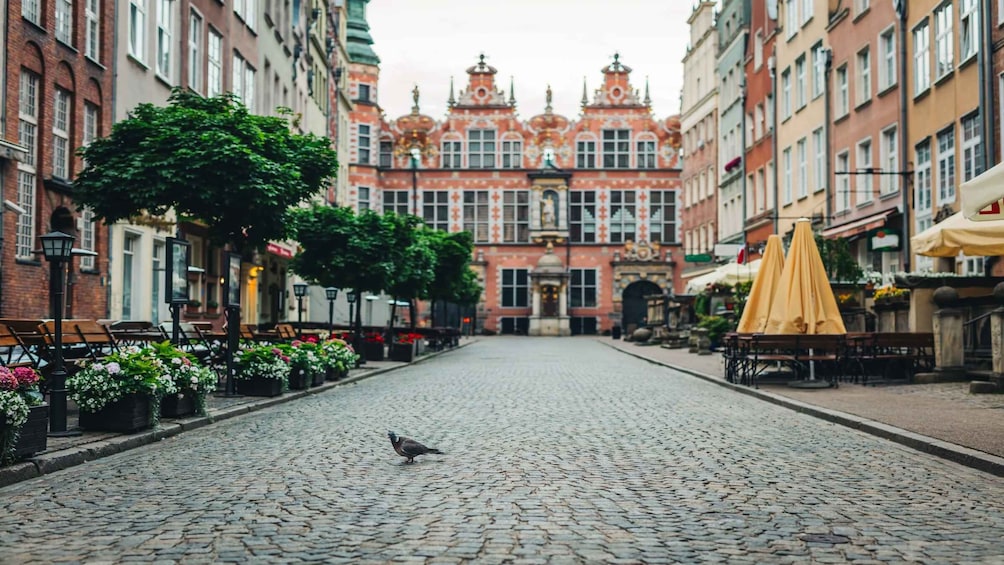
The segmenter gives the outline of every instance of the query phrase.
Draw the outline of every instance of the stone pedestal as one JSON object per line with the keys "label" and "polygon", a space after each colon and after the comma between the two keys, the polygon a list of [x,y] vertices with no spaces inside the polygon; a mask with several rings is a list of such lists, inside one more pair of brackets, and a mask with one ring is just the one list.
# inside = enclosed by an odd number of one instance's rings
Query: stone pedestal
{"label": "stone pedestal", "polygon": [[1004,308],[998,308],[991,313],[991,329],[992,355],[993,359],[992,370],[998,381],[1004,380]]}
{"label": "stone pedestal", "polygon": [[964,364],[963,331],[964,320],[962,311],[954,307],[959,303],[958,294],[954,289],[947,287],[942,287],[934,292],[934,301],[940,308],[933,313],[933,325],[935,360],[935,368],[933,373],[921,373],[916,376],[916,382],[945,382],[965,379],[966,375]]}
{"label": "stone pedestal", "polygon": [[698,355],[709,355],[712,353],[710,348],[711,342],[706,328],[696,328],[691,332],[694,334],[696,342],[696,351]]}

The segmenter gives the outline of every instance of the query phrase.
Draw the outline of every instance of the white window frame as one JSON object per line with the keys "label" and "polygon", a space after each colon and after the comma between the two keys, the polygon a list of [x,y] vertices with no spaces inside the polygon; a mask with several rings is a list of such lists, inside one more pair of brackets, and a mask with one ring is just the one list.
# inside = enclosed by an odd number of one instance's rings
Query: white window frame
{"label": "white window frame", "polygon": [[22,68],[19,80],[19,143],[27,149],[26,158],[17,161],[17,204],[24,211],[17,215],[15,257],[28,260],[37,260],[32,252],[35,247],[35,208],[37,185],[38,128],[40,91],[40,76]]}
{"label": "white window frame", "polygon": [[450,215],[449,210],[450,206],[449,199],[449,192],[446,190],[426,190],[422,192],[422,208],[423,219],[426,225],[431,228],[443,231],[449,231]]}
{"label": "white window frame", "polygon": [[677,192],[672,190],[658,190],[652,189],[649,193],[649,232],[651,241],[657,241],[662,244],[672,244],[677,242],[679,225],[679,206],[676,198]]}
{"label": "white window frame", "polygon": [[41,25],[41,6],[42,0],[22,0],[22,17],[37,25]]}
{"label": "white window frame", "polygon": [[898,184],[897,180],[900,167],[899,162],[899,134],[897,125],[892,125],[880,131],[880,166],[882,174],[880,178],[880,195],[886,195],[895,193],[898,189]]}
{"label": "white window frame", "polygon": [[641,169],[654,169],[658,167],[657,156],[657,141],[652,135],[646,135],[636,138],[636,168]]}
{"label": "white window frame", "polygon": [[869,9],[870,5],[870,0],[855,0],[855,16],[859,15]]}
{"label": "white window frame", "polygon": [[871,65],[870,46],[867,46],[856,53],[856,66],[857,74],[856,78],[857,94],[856,105],[861,105],[871,100],[872,94]]}
{"label": "white window frame", "polygon": [[795,101],[796,111],[805,107],[807,103],[807,89],[808,87],[806,78],[806,58],[804,54],[795,59]]}
{"label": "white window frame", "polygon": [[464,190],[463,194],[462,215],[462,229],[471,233],[475,243],[489,243],[491,238],[490,227],[490,195],[488,190]]}
{"label": "white window frame", "polygon": [[174,0],[157,0],[157,55],[155,65],[156,74],[170,84],[173,84],[173,64],[172,53],[174,29]]}
{"label": "white window frame", "polygon": [[[88,207],[84,207],[79,214],[77,219],[79,232],[80,236],[78,244],[81,249],[92,252],[96,250],[96,236],[97,234],[94,211]],[[85,255],[80,258],[80,269],[92,271],[95,269],[95,257],[90,255]]]}
{"label": "white window frame", "polygon": [[914,48],[913,59],[914,80],[913,83],[915,97],[927,91],[931,85],[931,63],[930,40],[930,26],[928,20],[925,19],[913,28],[912,32]]}
{"label": "white window frame", "polygon": [[813,17],[814,9],[814,5],[813,7],[814,0],[802,0],[801,11],[801,17],[800,24],[802,28],[811,21]]}
{"label": "white window frame", "polygon": [[625,190],[609,190],[610,203],[609,238],[609,243],[623,243],[629,240],[636,240],[640,221],[638,214],[640,206],[637,192],[632,189]]}
{"label": "white window frame", "polygon": [[245,65],[243,71],[243,88],[245,105],[250,113],[255,113],[257,109],[256,98],[256,69],[249,63],[245,61]]}
{"label": "white window frame", "polygon": [[500,273],[500,279],[499,308],[526,308],[530,306],[530,284],[529,269],[523,268],[503,268]]}
{"label": "white window frame", "polygon": [[932,150],[931,140],[926,140],[915,147],[914,184],[915,188],[914,203],[915,213],[919,217],[925,214],[929,216],[933,208]]}
{"label": "white window frame", "polygon": [[825,57],[823,47],[821,43],[817,43],[812,49],[812,90],[811,94],[813,100],[824,94],[825,86]]}
{"label": "white window frame", "polygon": [[530,190],[504,190],[502,196],[502,243],[528,243],[530,230]]}
{"label": "white window frame", "polygon": [[357,124],[357,162],[360,164],[370,164],[371,160],[372,146],[372,126],[369,124]]}
{"label": "white window frame", "polygon": [[805,136],[797,141],[796,146],[796,150],[798,170],[798,198],[801,199],[808,196],[808,141]]}
{"label": "white window frame", "polygon": [[146,42],[146,26],[147,0],[130,0],[129,9],[130,9],[129,16],[130,30],[128,50],[129,54],[141,63],[145,62]]}
{"label": "white window frame", "polygon": [[849,151],[845,149],[837,154],[835,158],[835,177],[836,187],[835,208],[837,212],[847,211],[850,207],[850,181],[851,175],[849,175],[850,160]]}
{"label": "white window frame", "polygon": [[54,29],[56,39],[67,45],[73,46],[73,0],[55,0],[55,24]]}
{"label": "white window frame", "polygon": [[960,0],[959,19],[959,42],[960,64],[975,56],[978,52],[980,48],[980,32],[979,2],[976,0]]}
{"label": "white window frame", "polygon": [[210,97],[215,97],[223,94],[223,67],[222,63],[223,43],[223,36],[212,25],[208,25],[208,30],[207,53],[207,75],[206,94]]}
{"label": "white window frame", "polygon": [[953,4],[949,1],[934,9],[935,33],[935,80],[939,80],[953,71],[954,67]]}
{"label": "white window frame", "polygon": [[462,147],[463,143],[461,139],[453,137],[445,137],[441,141],[441,168],[446,169],[460,169],[462,165],[463,150]]}
{"label": "white window frame", "polygon": [[792,97],[791,73],[790,68],[783,70],[781,77],[782,103],[782,121],[791,117],[792,113]]}
{"label": "white window frame", "polygon": [[871,137],[868,137],[859,141],[856,145],[855,166],[855,203],[859,206],[869,203],[873,200],[874,184],[874,176],[867,169],[873,169],[873,145]]}
{"label": "white window frame", "polygon": [[754,141],[760,140],[764,135],[764,116],[763,105],[759,103],[755,105],[753,119],[753,135]]}
{"label": "white window frame", "polygon": [[[624,128],[617,128],[613,129],[605,129],[601,130],[602,163],[602,168],[607,169],[626,169],[631,167],[631,130]],[[612,159],[611,164],[608,166],[608,157]],[[608,139],[608,134],[611,134],[610,139]]]}
{"label": "white window frame", "polygon": [[592,268],[575,268],[570,270],[570,295],[569,307],[574,308],[595,308],[599,306],[598,299],[599,289],[598,287],[599,275],[598,269]]}
{"label": "white window frame", "polygon": [[192,6],[189,16],[188,43],[188,87],[198,93],[204,93],[205,90],[203,82],[203,54],[204,20],[201,14]]}
{"label": "white window frame", "polygon": [[782,151],[783,167],[783,178],[784,182],[783,189],[783,206],[791,205],[793,197],[792,176],[792,152],[791,147],[787,147]]}
{"label": "white window frame", "polygon": [[813,141],[814,157],[813,162],[815,186],[813,188],[813,192],[818,192],[823,190],[827,187],[826,176],[825,148],[826,141],[824,135],[824,129],[821,127],[813,131]]}
{"label": "white window frame", "polygon": [[783,25],[786,32],[786,39],[790,39],[794,37],[798,30],[798,2],[801,0],[787,0],[786,9],[786,17]]}
{"label": "white window frame", "polygon": [[897,66],[896,35],[894,26],[891,26],[880,33],[878,38],[879,52],[879,90],[884,91],[896,85],[898,80],[897,73]]}
{"label": "white window frame", "polygon": [[847,65],[845,64],[837,68],[835,75],[837,95],[836,112],[837,117],[842,117],[849,114],[849,95],[848,74]]}
{"label": "white window frame", "polygon": [[85,0],[85,55],[96,62],[100,62],[100,0]]}
{"label": "white window frame", "polygon": [[982,173],[985,167],[984,163],[982,143],[982,120],[981,115],[979,111],[962,117],[960,124],[960,130],[962,134],[961,152],[962,156],[962,182],[968,181]]}
{"label": "white window frame", "polygon": [[[576,168],[583,169],[595,169],[597,156],[597,140],[593,135],[587,136],[579,136],[576,140]],[[694,150],[693,146],[690,150],[692,154]]]}
{"label": "white window frame", "polygon": [[381,190],[382,206],[382,214],[393,213],[399,215],[407,215],[411,213],[412,207],[410,195],[410,191],[406,189],[400,190]]}
{"label": "white window frame", "polygon": [[467,131],[467,167],[474,169],[493,169],[497,167],[496,158],[498,138],[498,134],[497,130],[489,128],[472,129]]}
{"label": "white window frame", "polygon": [[357,189],[357,211],[367,210],[371,209],[371,187],[359,186]]}
{"label": "white window frame", "polygon": [[70,143],[70,128],[72,121],[72,93],[58,87],[54,89],[52,134],[53,138],[53,176],[65,180],[70,180],[72,176],[72,157]]}
{"label": "white window frame", "polygon": [[[955,133],[954,124],[936,134],[938,171],[938,206],[956,201],[956,185],[957,173],[955,149]],[[943,145],[943,139],[951,139],[951,145]]]}
{"label": "white window frame", "polygon": [[522,138],[507,136],[501,140],[501,168],[506,169],[518,169],[522,168]]}
{"label": "white window frame", "polygon": [[245,95],[243,89],[243,70],[245,62],[243,57],[235,50],[232,55],[232,78],[231,91],[243,104]]}

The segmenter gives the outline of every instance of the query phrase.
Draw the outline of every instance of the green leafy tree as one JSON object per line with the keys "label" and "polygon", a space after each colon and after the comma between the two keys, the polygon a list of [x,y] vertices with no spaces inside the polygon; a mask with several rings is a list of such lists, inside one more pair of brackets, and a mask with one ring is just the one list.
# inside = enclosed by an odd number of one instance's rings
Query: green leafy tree
{"label": "green leafy tree", "polygon": [[433,281],[436,256],[430,241],[433,231],[423,226],[422,219],[409,215],[384,214],[384,219],[393,227],[395,262],[396,268],[391,277],[391,281],[385,290],[395,298],[395,304],[392,308],[392,321],[396,313],[396,300],[405,300],[409,302],[410,319],[413,328],[416,320],[414,300],[427,294],[429,287]]}
{"label": "green leafy tree", "polygon": [[172,209],[181,217],[205,222],[209,238],[218,245],[230,243],[240,250],[263,245],[270,240],[286,239],[290,234],[284,212],[320,193],[327,182],[337,174],[337,157],[328,139],[310,134],[292,133],[290,116],[261,116],[253,114],[231,93],[209,99],[180,88],[173,90],[166,107],[140,103],[124,121],[116,123],[110,135],[96,140],[78,152],[88,164],[74,182],[74,199],[80,207],[89,206],[98,218],[111,223],[145,214],[160,217]]}
{"label": "green leafy tree", "polygon": [[851,252],[847,240],[842,238],[828,239],[816,234],[815,239],[825,270],[830,281],[849,282],[857,282],[863,277],[863,270]]}
{"label": "green leafy tree", "polygon": [[[434,231],[429,239],[437,257],[433,281],[425,298],[432,299],[434,314],[436,301],[457,301],[463,295],[470,292],[468,275],[465,273],[471,273],[470,265],[473,248],[473,238],[470,232],[465,231],[450,233],[439,231]],[[434,318],[431,323],[436,323]]]}

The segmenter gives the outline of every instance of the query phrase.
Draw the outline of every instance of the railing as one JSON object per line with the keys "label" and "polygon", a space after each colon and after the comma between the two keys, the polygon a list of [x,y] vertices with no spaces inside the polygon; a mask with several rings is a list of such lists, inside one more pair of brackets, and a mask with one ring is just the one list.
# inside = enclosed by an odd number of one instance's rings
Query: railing
{"label": "railing", "polygon": [[[963,346],[965,363],[967,367],[980,369],[992,363],[992,347],[990,318],[993,311],[987,311],[963,322]],[[968,309],[971,313],[978,308]]]}

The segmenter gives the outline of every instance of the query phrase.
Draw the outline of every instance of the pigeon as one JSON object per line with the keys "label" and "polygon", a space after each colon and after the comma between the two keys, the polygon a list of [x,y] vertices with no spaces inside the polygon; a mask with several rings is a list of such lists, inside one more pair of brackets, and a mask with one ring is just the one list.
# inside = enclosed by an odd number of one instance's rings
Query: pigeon
{"label": "pigeon", "polygon": [[406,463],[414,463],[414,457],[428,453],[435,454],[444,454],[439,449],[429,448],[422,444],[409,438],[397,436],[394,432],[389,431],[388,436],[396,453],[403,457],[407,458]]}

